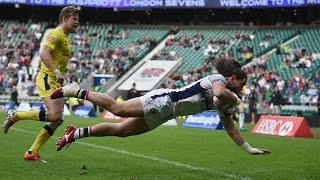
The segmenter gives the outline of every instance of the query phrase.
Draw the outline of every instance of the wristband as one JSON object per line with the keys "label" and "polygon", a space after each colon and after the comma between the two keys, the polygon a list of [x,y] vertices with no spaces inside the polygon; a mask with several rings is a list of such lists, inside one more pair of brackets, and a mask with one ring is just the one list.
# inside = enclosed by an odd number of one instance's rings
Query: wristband
{"label": "wristband", "polygon": [[61,73],[59,69],[55,69],[54,72],[56,75],[58,74],[62,74]]}
{"label": "wristband", "polygon": [[253,151],[252,150],[253,148],[245,141],[240,147],[249,153]]}

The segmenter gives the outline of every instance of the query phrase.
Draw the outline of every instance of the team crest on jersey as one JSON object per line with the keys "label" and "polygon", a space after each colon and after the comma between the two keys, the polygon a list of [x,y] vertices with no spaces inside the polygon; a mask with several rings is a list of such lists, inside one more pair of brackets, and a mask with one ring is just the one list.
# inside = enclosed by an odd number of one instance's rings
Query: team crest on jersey
{"label": "team crest on jersey", "polygon": [[55,37],[51,36],[48,36],[47,39],[48,40],[52,42],[55,40]]}

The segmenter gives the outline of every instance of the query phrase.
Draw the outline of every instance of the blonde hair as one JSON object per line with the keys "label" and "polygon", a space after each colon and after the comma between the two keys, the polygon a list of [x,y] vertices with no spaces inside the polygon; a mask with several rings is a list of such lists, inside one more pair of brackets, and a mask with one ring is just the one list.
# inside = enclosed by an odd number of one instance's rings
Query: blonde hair
{"label": "blonde hair", "polygon": [[79,14],[79,10],[74,6],[66,6],[68,7],[64,7],[61,11],[59,15],[59,23],[62,23],[63,22],[63,18],[67,18],[73,15],[77,15]]}

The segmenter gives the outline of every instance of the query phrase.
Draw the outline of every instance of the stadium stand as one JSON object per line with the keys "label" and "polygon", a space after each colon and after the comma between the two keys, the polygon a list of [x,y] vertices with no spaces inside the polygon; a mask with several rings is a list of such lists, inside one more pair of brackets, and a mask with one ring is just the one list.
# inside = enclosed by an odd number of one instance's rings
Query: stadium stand
{"label": "stadium stand", "polygon": [[81,25],[77,34],[71,35],[73,57],[71,57],[71,64],[68,69],[69,82],[72,81],[76,81],[81,82],[87,78],[89,74],[93,73],[100,74],[114,74],[119,77],[127,71],[140,60],[158,43],[168,35],[170,29],[158,28],[141,28],[131,27],[124,28],[111,24],[97,24],[93,25],[86,23],[85,25]]}
{"label": "stadium stand", "polygon": [[[169,28],[152,28],[128,27],[122,28],[117,25],[109,24],[97,24],[93,25],[86,23],[79,27],[79,31],[75,34],[71,34],[72,51],[73,53],[67,71],[68,82],[75,81],[82,83],[91,73],[102,74],[114,74],[119,77],[127,71],[151,50],[158,43],[167,36],[169,32]],[[2,83],[0,89],[1,94],[9,96],[10,90],[14,86],[18,86],[20,96],[30,96],[37,95],[34,84],[37,70],[35,66],[34,70],[30,65],[30,60],[40,60],[32,57],[37,56],[41,38],[48,26],[47,22],[32,23],[32,21],[24,22],[16,20],[1,20],[1,29],[6,30],[1,33],[1,51]],[[5,69],[6,64],[9,68]],[[23,40],[28,39],[28,41]]]}
{"label": "stadium stand", "polygon": [[[262,100],[259,107],[266,107],[271,93],[272,86],[279,85],[282,92],[289,104],[300,104],[300,96],[313,88],[319,88],[320,82],[311,82],[320,66],[320,46],[316,39],[320,33],[319,29],[301,28],[200,28],[183,28],[175,34],[170,34],[170,27],[126,26],[103,23],[92,24],[87,22],[80,26],[77,33],[71,35],[72,49],[73,53],[67,71],[68,82],[74,81],[85,82],[91,73],[102,74],[114,74],[120,77],[154,48],[163,40],[167,38],[166,46],[158,51],[151,59],[158,60],[182,60],[183,62],[178,71],[169,76],[162,87],[178,88],[214,72],[214,65],[211,58],[222,56],[234,57],[244,64],[248,73],[250,86],[265,85],[259,89]],[[2,30],[1,37],[1,84],[0,91],[1,95],[9,95],[11,87],[18,86],[22,89],[20,95],[36,95],[33,84],[36,70],[30,67],[30,61],[37,53],[42,36],[48,27],[48,22],[33,23],[32,21],[23,22],[15,20],[0,20]],[[298,63],[304,57],[311,59],[311,65]],[[296,111],[283,110],[282,114],[296,113]],[[295,58],[290,60],[291,66],[286,65],[286,60],[291,57]],[[291,94],[291,88],[296,88]]]}
{"label": "stadium stand", "polygon": [[[246,68],[249,78],[249,86],[257,86],[262,101],[260,101],[260,113],[268,113],[268,102],[271,97],[273,86],[278,86],[285,98],[288,104],[300,104],[300,96],[311,88],[317,88],[316,84],[310,81],[319,69],[319,62],[317,55],[320,48],[316,44],[315,40],[318,35],[316,29],[294,28],[284,29],[273,28],[275,29],[266,28],[268,29],[242,30],[222,30],[224,29],[216,30],[190,29],[182,30],[167,42],[167,46],[160,51],[153,59],[162,59],[173,60],[180,57],[184,63],[179,69],[180,70],[167,79],[163,87],[178,88],[203,77],[214,71],[214,67],[210,60],[210,56],[215,57],[222,55],[228,55],[236,57],[242,64],[246,64]],[[289,55],[281,51],[290,51],[295,48],[301,51],[303,48],[312,60],[312,64],[309,68],[305,67],[296,67],[284,68],[284,58]],[[212,50],[210,55],[206,54],[206,49],[209,45]],[[291,115],[297,112],[292,110]],[[313,95],[310,99],[318,97]],[[201,37],[197,42],[197,36]],[[305,44],[302,42],[314,42]],[[247,52],[251,55],[246,56]],[[289,97],[291,93],[293,97]],[[293,92],[289,92],[293,89]],[[311,105],[315,104],[307,103]]]}
{"label": "stadium stand", "polygon": [[21,82],[21,89],[28,95],[33,95],[33,89],[34,87],[32,82],[34,82],[34,70],[30,67],[30,62],[35,53],[39,48],[39,44],[42,34],[47,26],[47,22],[33,22],[30,20],[26,22],[15,20],[0,20],[0,32],[1,36],[0,40],[1,72],[1,80],[0,95],[6,95],[10,94],[12,88],[18,84],[18,82]]}
{"label": "stadium stand", "polygon": [[[315,41],[315,37],[319,36],[320,31],[316,29],[301,29],[301,33],[298,38],[294,39],[293,41],[282,47],[280,52],[275,52],[269,55],[270,60],[266,64],[268,71],[277,71],[286,83],[287,82],[290,87],[294,85],[295,81],[295,77],[299,77],[303,85],[294,92],[293,103],[296,104],[300,104],[300,99],[298,98],[310,88],[317,88],[315,83],[309,80],[319,71],[320,63],[320,59],[317,55],[320,51],[320,45]],[[309,62],[305,64],[308,60]],[[317,84],[318,88],[320,86]],[[308,65],[306,64],[311,63]]]}

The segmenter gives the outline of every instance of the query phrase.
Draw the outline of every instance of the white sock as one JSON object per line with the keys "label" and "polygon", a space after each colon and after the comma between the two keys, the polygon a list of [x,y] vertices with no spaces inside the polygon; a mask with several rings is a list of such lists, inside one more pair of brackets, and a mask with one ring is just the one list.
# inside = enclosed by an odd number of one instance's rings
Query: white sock
{"label": "white sock", "polygon": [[245,114],[244,113],[240,113],[239,118],[239,128],[243,128],[244,126]]}
{"label": "white sock", "polygon": [[76,139],[90,136],[90,128],[88,127],[86,128],[78,128],[75,130],[73,139]]}

